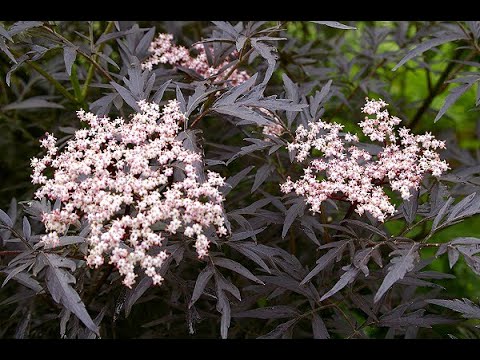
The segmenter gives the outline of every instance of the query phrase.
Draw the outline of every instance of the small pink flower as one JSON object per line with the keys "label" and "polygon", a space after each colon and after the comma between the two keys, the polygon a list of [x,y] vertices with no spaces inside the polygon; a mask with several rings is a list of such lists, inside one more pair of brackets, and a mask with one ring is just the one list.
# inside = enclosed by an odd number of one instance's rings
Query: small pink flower
{"label": "small pink flower", "polygon": [[[343,126],[335,123],[329,124],[320,120],[309,124],[308,129],[301,125],[297,128],[295,142],[288,144],[288,150],[296,152],[296,160],[302,163],[309,155],[311,150],[315,149],[323,153],[323,159],[313,159],[304,170],[304,174],[298,181],[292,181],[289,177],[280,190],[285,193],[295,191],[297,195],[304,197],[312,212],[320,212],[320,204],[328,198],[341,199],[356,204],[355,210],[360,216],[366,211],[383,223],[388,215],[394,214],[395,210],[383,188],[388,183],[392,190],[399,192],[403,199],[408,199],[412,188],[417,189],[426,171],[438,177],[449,168],[447,162],[441,159],[435,150],[445,148],[445,143],[435,139],[432,134],[412,135],[407,128],[400,128],[396,134],[394,127],[400,123],[401,119],[389,115],[388,110],[382,110],[387,104],[382,100],[367,100],[362,110],[368,116],[359,124],[365,134],[373,141],[383,142],[383,149],[378,155],[373,156],[354,145],[347,145],[347,143],[357,143],[359,138],[355,135],[347,134],[342,138],[339,133]],[[323,180],[317,180],[320,174]]]}
{"label": "small pink flower", "polygon": [[[61,151],[55,145],[56,139],[48,133],[40,143],[48,152],[42,159],[32,158],[31,163],[33,168],[32,183],[41,185],[36,194],[37,198],[47,197],[51,200],[61,200],[61,207],[43,215],[42,220],[48,233],[41,239],[48,246],[57,246],[59,237],[66,233],[71,225],[78,224],[81,219],[86,219],[90,224],[88,264],[93,267],[101,266],[107,260],[116,266],[126,286],[131,287],[135,282],[138,267],[142,268],[147,276],[151,277],[154,284],[160,284],[163,279],[159,272],[168,256],[162,248],[167,238],[192,239],[200,259],[208,254],[209,242],[203,230],[213,226],[219,235],[226,235],[222,205],[224,200],[219,188],[224,185],[224,179],[217,173],[209,171],[205,182],[199,180],[195,165],[203,160],[200,155],[184,147],[182,142],[176,139],[181,125],[186,119],[176,100],[170,100],[161,111],[157,104],[139,101],[140,110],[129,121],[119,118],[113,120],[106,117],[101,118],[81,110],[77,112],[79,119],[89,124],[89,129],[78,130]],[[182,180],[174,180],[174,171],[182,166],[186,177]],[[47,168],[54,171],[50,178],[43,173]],[[160,232],[153,228],[164,228]]]}
{"label": "small pink flower", "polygon": [[[172,65],[179,65],[190,69],[196,72],[204,78],[208,78],[212,76],[217,75],[220,70],[229,63],[227,59],[216,68],[211,67],[208,63],[204,45],[198,44],[194,46],[197,53],[197,57],[192,57],[186,48],[172,43],[173,35],[169,34],[159,34],[155,40],[150,45],[149,50],[151,54],[149,58],[142,64],[142,68],[152,70],[154,65],[161,63]],[[229,73],[229,69],[218,75],[218,79],[222,80],[229,80],[233,86],[239,85],[251,77],[244,71],[234,70],[228,79],[223,78]]]}

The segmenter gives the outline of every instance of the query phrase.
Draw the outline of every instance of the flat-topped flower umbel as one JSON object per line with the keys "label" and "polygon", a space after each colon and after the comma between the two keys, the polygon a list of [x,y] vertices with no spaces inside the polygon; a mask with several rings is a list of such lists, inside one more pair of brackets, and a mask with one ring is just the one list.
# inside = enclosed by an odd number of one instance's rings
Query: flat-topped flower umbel
{"label": "flat-topped flower umbel", "polygon": [[287,144],[289,151],[295,151],[295,160],[302,162],[308,157],[312,148],[320,151],[323,156],[311,160],[304,170],[304,174],[298,181],[293,181],[289,178],[280,187],[285,194],[294,190],[299,196],[304,196],[312,212],[320,212],[320,204],[329,198],[347,201],[355,205],[355,211],[361,216],[366,210],[374,217],[383,222],[387,216],[393,214],[395,210],[384,190],[384,186],[389,186],[393,191],[398,191],[403,199],[408,199],[412,188],[417,189],[425,173],[429,172],[438,177],[449,168],[447,162],[440,159],[437,150],[445,148],[445,143],[436,139],[429,133],[422,135],[411,134],[408,128],[403,127],[396,132],[394,126],[402,122],[398,117],[390,116],[388,110],[382,110],[387,104],[382,100],[367,100],[361,111],[367,115],[360,125],[364,134],[374,141],[382,142],[383,148],[375,156],[352,144],[358,143],[358,136],[349,134],[341,135],[342,125],[335,123],[327,123],[320,120],[309,124],[308,129],[301,125],[297,128],[295,142]]}
{"label": "flat-topped flower umbel", "polygon": [[[106,255],[124,277],[124,284],[129,287],[133,285],[137,276],[135,268],[138,264],[157,285],[163,280],[158,271],[168,254],[160,248],[168,238],[179,233],[188,238],[194,239],[197,253],[200,258],[208,254],[209,241],[203,230],[212,226],[220,236],[226,234],[222,204],[224,199],[218,188],[224,184],[224,179],[217,173],[209,171],[204,182],[200,181],[195,165],[202,161],[201,155],[184,147],[183,142],[177,139],[180,126],[186,119],[176,100],[172,100],[160,111],[158,104],[139,101],[141,112],[136,113],[129,121],[119,118],[112,120],[108,117],[100,118],[90,112],[78,111],[79,119],[89,124],[89,128],[77,130],[73,138],[66,143],[63,151],[56,147],[56,139],[48,134],[40,143],[48,152],[42,159],[33,158],[31,163],[33,168],[32,183],[42,185],[36,192],[36,198],[45,197],[61,201],[61,208],[43,214],[43,221],[48,232],[41,240],[47,245],[55,245],[59,236],[65,234],[70,226],[85,218],[90,224],[88,264],[97,267],[103,265]],[[47,168],[54,171],[50,178],[44,173]],[[153,225],[160,226],[164,231],[153,230]]]}

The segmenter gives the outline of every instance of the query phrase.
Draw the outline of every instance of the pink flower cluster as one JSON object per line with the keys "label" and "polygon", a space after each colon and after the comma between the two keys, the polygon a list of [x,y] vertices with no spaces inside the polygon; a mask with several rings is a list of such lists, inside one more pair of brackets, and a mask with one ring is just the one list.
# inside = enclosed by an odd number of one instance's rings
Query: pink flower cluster
{"label": "pink flower cluster", "polygon": [[[262,133],[265,135],[280,137],[285,131],[285,130],[282,125],[278,124],[279,123],[276,123],[272,124],[264,125],[263,128]],[[270,139],[269,138],[265,138],[266,141],[270,141]]]}
{"label": "pink flower cluster", "polygon": [[382,100],[367,100],[362,110],[366,115],[376,115],[372,118],[368,116],[359,124],[365,134],[373,141],[383,142],[383,149],[375,156],[352,144],[359,141],[357,135],[341,134],[342,125],[335,123],[327,123],[320,120],[309,124],[308,129],[301,125],[297,128],[295,142],[288,144],[288,149],[295,152],[297,161],[302,162],[308,157],[312,149],[320,151],[324,156],[311,160],[304,170],[304,174],[298,181],[293,181],[289,178],[281,186],[282,192],[287,193],[294,190],[297,195],[304,196],[312,212],[320,212],[320,205],[328,198],[347,201],[355,205],[355,210],[360,216],[366,211],[383,223],[387,215],[392,214],[396,211],[384,190],[384,186],[389,185],[392,190],[398,191],[403,199],[409,199],[411,188],[417,188],[426,172],[438,177],[449,168],[448,164],[440,158],[436,150],[445,148],[445,143],[436,139],[432,134],[414,135],[404,127],[395,132],[394,126],[400,123],[401,119],[389,115],[388,110],[382,110],[387,104]]}
{"label": "pink flower cluster", "polygon": [[[201,43],[194,46],[198,54],[196,57],[192,57],[186,48],[172,43],[173,35],[169,34],[159,34],[157,38],[150,45],[149,50],[151,53],[150,57],[142,64],[142,68],[152,70],[153,66],[161,63],[163,64],[178,65],[191,69],[203,77],[206,78],[217,75],[220,69],[229,63],[226,59],[217,69],[208,64],[207,57],[204,46]],[[244,71],[240,71],[236,69],[232,73],[228,79],[234,86],[239,85],[251,77]],[[218,75],[219,80],[227,80],[223,77],[230,71],[228,69],[223,73]]]}
{"label": "pink flower cluster", "polygon": [[[197,256],[201,258],[208,254],[209,242],[203,230],[212,226],[220,236],[226,234],[222,204],[224,199],[218,188],[224,185],[224,179],[217,173],[209,171],[204,182],[200,181],[195,165],[202,161],[200,155],[184,147],[182,142],[177,139],[181,123],[186,119],[176,100],[172,100],[160,111],[159,105],[142,101],[138,103],[142,111],[135,114],[129,121],[119,118],[112,120],[107,117],[100,118],[82,110],[77,112],[79,119],[89,124],[89,128],[76,131],[74,137],[66,143],[63,151],[56,147],[56,138],[49,134],[40,143],[48,152],[42,159],[34,158],[30,161],[33,168],[32,183],[42,185],[36,192],[37,199],[44,197],[61,200],[61,208],[43,214],[43,221],[48,232],[42,239],[46,246],[55,246],[59,237],[67,232],[70,225],[77,224],[84,217],[90,224],[88,264],[95,267],[102,265],[107,256],[124,277],[123,283],[130,288],[137,277],[135,269],[139,265],[155,284],[160,284],[163,279],[158,270],[169,254],[160,248],[168,237],[187,240],[194,239]],[[49,169],[50,177],[44,173]]]}

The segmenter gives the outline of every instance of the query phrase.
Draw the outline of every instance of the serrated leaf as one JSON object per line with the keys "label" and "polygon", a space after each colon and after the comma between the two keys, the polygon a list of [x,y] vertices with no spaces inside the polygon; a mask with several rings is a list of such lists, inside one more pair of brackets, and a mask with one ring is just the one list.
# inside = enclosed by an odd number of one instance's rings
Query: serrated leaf
{"label": "serrated leaf", "polygon": [[262,185],[269,176],[272,171],[274,170],[274,166],[269,164],[266,164],[261,167],[260,167],[255,176],[254,183],[252,187],[251,192],[252,193],[261,185]]}
{"label": "serrated leaf", "polygon": [[43,22],[39,21],[20,21],[16,22],[8,29],[10,36],[14,37],[13,36],[27,30],[35,27],[39,27],[43,25]]}
{"label": "serrated leaf", "polygon": [[31,233],[31,227],[29,222],[26,216],[24,216],[23,219],[22,228],[23,234],[26,240],[29,241],[30,241]]}
{"label": "serrated leaf", "polygon": [[217,299],[218,299],[217,303],[216,308],[221,314],[221,335],[222,339],[226,339],[228,336],[228,330],[230,326],[231,318],[231,311],[230,304],[227,298],[223,292],[218,288],[217,295]]}
{"label": "serrated leaf", "polygon": [[1,222],[9,227],[13,227],[13,223],[11,219],[4,211],[0,209],[0,220]]}
{"label": "serrated leaf", "polygon": [[342,254],[346,246],[347,242],[345,241],[340,241],[335,247],[331,249],[325,254],[317,260],[317,264],[307,275],[301,282],[300,285],[305,285],[308,281],[333,262],[338,256]]}
{"label": "serrated leaf", "polygon": [[297,319],[293,319],[288,321],[277,326],[275,329],[268,333],[264,335],[258,337],[258,339],[274,339],[279,338],[293,326],[298,320]]}
{"label": "serrated leaf", "polygon": [[113,81],[109,82],[115,89],[124,101],[131,107],[135,110],[139,112],[141,111],[135,99],[132,95],[131,92],[124,87],[118,84]]}
{"label": "serrated leaf", "polygon": [[255,73],[254,75],[244,82],[234,87],[220,96],[216,101],[214,106],[230,105],[235,103],[240,96],[244,94],[255,84],[258,74],[259,73]]}
{"label": "serrated leaf", "polygon": [[480,204],[480,197],[478,197],[476,192],[467,196],[455,205],[452,208],[448,217],[446,221],[448,223],[456,220],[456,219],[461,217],[467,213],[473,213],[479,210]]}
{"label": "serrated leaf", "polygon": [[210,266],[206,266],[199,274],[196,281],[195,285],[190,302],[189,303],[189,308],[193,306],[193,305],[200,297],[203,293],[204,290],[206,286],[213,274],[213,270]]}
{"label": "serrated leaf", "polygon": [[39,256],[42,257],[47,266],[45,275],[46,285],[54,301],[63,305],[73,313],[92,331],[99,335],[99,330],[97,325],[93,321],[87,311],[84,304],[76,291],[70,284],[75,282],[75,278],[69,273],[62,268],[59,267],[56,259],[51,256],[54,254],[40,253]]}
{"label": "serrated leaf", "polygon": [[162,99],[164,94],[164,93],[168,86],[171,82],[171,80],[168,80],[158,88],[158,89],[152,98],[152,102],[159,104]]}
{"label": "serrated leaf", "polygon": [[300,315],[298,311],[294,308],[290,306],[280,305],[272,306],[260,308],[239,312],[233,315],[233,317],[240,318],[249,318],[268,319],[272,319],[291,318]]}
{"label": "serrated leaf", "polygon": [[366,314],[374,320],[376,321],[377,317],[371,308],[372,304],[366,300],[366,296],[357,294],[353,292],[350,296],[350,297],[353,303]]}
{"label": "serrated leaf", "polygon": [[330,336],[326,327],[325,324],[321,318],[317,313],[313,313],[312,318],[312,324],[313,338],[316,339],[328,339],[331,337]]}
{"label": "serrated leaf", "polygon": [[12,54],[6,44],[4,39],[2,38],[0,38],[0,50],[4,52],[10,59],[14,64],[18,64],[17,58],[16,60],[13,54]]}
{"label": "serrated leaf", "polygon": [[72,66],[76,58],[77,48],[69,46],[64,46],[63,50],[65,67],[66,67],[66,71],[69,76],[71,75]]}
{"label": "serrated leaf", "polygon": [[153,282],[151,277],[147,276],[139,281],[133,289],[127,291],[126,297],[124,305],[125,316],[128,317],[131,311],[132,307],[136,302],[151,286]]}
{"label": "serrated leaf", "polygon": [[323,301],[336,293],[342,289],[347,285],[353,281],[359,273],[359,269],[349,265],[348,267],[344,269],[345,271],[342,275],[338,281],[333,287],[333,288],[323,295],[320,299],[320,301]]}
{"label": "serrated leaf", "polygon": [[265,43],[258,41],[258,39],[252,38],[251,43],[252,46],[263,58],[267,60],[268,66],[265,76],[262,82],[262,85],[266,84],[271,77],[273,73],[276,62],[278,57],[276,48]]}
{"label": "serrated leaf", "polygon": [[451,300],[433,299],[429,299],[425,302],[429,303],[448,308],[454,311],[461,313],[464,318],[471,319],[480,319],[480,307],[475,304],[467,298],[463,298],[462,300],[458,299]]}
{"label": "serrated leaf", "polygon": [[252,238],[256,239],[256,235],[266,229],[266,227],[261,227],[263,228],[253,230],[249,230],[240,232],[233,233],[229,240],[232,241],[236,241],[243,240],[248,238]]}
{"label": "serrated leaf", "polygon": [[220,290],[226,291],[233,295],[237,300],[241,301],[241,295],[239,290],[231,281],[226,279],[220,272],[215,269],[214,271],[214,275],[216,283],[217,289],[222,289]]}
{"label": "serrated leaf", "polygon": [[359,226],[360,228],[364,228],[369,230],[369,231],[378,235],[386,239],[388,238],[388,235],[383,230],[379,229],[376,227],[367,223],[361,221],[350,219],[345,219],[347,220],[343,220],[342,223],[345,222]]}
{"label": "serrated leaf", "polygon": [[239,35],[237,39],[236,40],[236,50],[240,52],[248,38],[247,37],[243,35]]}
{"label": "serrated leaf", "polygon": [[[238,243],[230,243],[230,242],[227,244],[251,260],[257,264],[268,273],[272,273],[271,272],[269,268],[265,262],[253,251],[250,248],[246,247],[244,242]],[[251,244],[255,245],[254,243]]]}
{"label": "serrated leaf", "polygon": [[465,34],[455,33],[449,33],[451,34],[446,34],[439,37],[434,38],[424,42],[408,52],[406,56],[404,56],[401,60],[391,71],[396,71],[398,68],[411,59],[432,48],[443,44],[449,42],[459,40],[465,38]]}
{"label": "serrated leaf", "polygon": [[317,117],[318,109],[320,104],[326,97],[330,91],[332,80],[330,80],[322,87],[321,91],[316,91],[315,95],[311,101],[310,102],[310,114],[312,118],[316,118]]}
{"label": "serrated leaf", "polygon": [[0,24],[0,35],[4,37],[10,41],[13,42],[13,40],[8,32],[3,26],[3,25]]}
{"label": "serrated leaf", "polygon": [[43,289],[43,288],[38,281],[33,278],[32,278],[30,274],[25,272],[20,272],[13,276],[14,280],[27,287],[31,289],[36,293],[40,293]]}
{"label": "serrated leaf", "polygon": [[213,258],[213,261],[215,265],[226,268],[235,272],[249,279],[262,285],[264,285],[264,283],[254,275],[246,268],[242,265],[235,261],[225,258]]}
{"label": "serrated leaf", "polygon": [[32,265],[32,261],[29,261],[16,267],[12,269],[7,269],[2,271],[8,274],[3,283],[2,282],[2,287],[3,287],[7,284],[9,280],[13,278],[24,270]]}
{"label": "serrated leaf", "polygon": [[418,190],[414,189],[409,200],[405,200],[402,207],[402,211],[406,220],[407,220],[408,224],[412,224],[415,219],[416,214],[418,207]]}
{"label": "serrated leaf", "polygon": [[350,26],[349,26],[336,21],[313,21],[311,22],[319,24],[321,25],[325,25],[330,27],[335,28],[346,30],[355,30],[358,28]]}
{"label": "serrated leaf", "polygon": [[454,320],[445,318],[441,316],[435,315],[424,315],[425,309],[420,309],[413,312],[407,314],[403,316],[394,317],[388,316],[382,317],[379,322],[379,326],[386,326],[391,328],[402,328],[410,326],[427,328],[431,328],[432,325],[443,324],[450,324]]}
{"label": "serrated leaf", "polygon": [[445,113],[457,100],[460,96],[470,89],[475,82],[471,82],[461,85],[460,85],[454,88],[445,99],[445,101],[442,107],[436,116],[433,122],[437,122]]}
{"label": "serrated leaf", "polygon": [[155,33],[155,27],[152,27],[144,34],[142,38],[138,43],[138,44],[135,49],[135,54],[140,54],[136,56],[138,56],[147,52],[150,45],[154,37]]}
{"label": "serrated leaf", "polygon": [[11,103],[3,107],[3,111],[14,110],[32,109],[39,108],[49,108],[64,109],[64,106],[60,104],[51,102],[41,98],[30,98],[25,100],[17,102]]}
{"label": "serrated leaf", "polygon": [[353,264],[357,269],[361,270],[367,277],[369,274],[369,270],[367,266],[368,263],[370,259],[375,248],[371,247],[372,248],[368,248],[358,251],[355,255],[353,260]]}
{"label": "serrated leaf", "polygon": [[297,202],[297,203],[290,206],[286,213],[283,227],[282,232],[282,238],[285,238],[286,235],[291,226],[296,218],[303,213],[305,207],[305,203],[302,201]]}
{"label": "serrated leaf", "polygon": [[466,263],[472,271],[476,274],[480,276],[480,257],[476,256],[471,256],[465,253],[463,253],[464,259]]}
{"label": "serrated leaf", "polygon": [[448,254],[449,266],[451,269],[455,265],[459,258],[459,251],[453,248],[449,247],[448,250]]}
{"label": "serrated leaf", "polygon": [[234,175],[226,179],[225,183],[226,183],[222,188],[221,186],[220,190],[223,194],[225,196],[243,180],[243,179],[254,167],[255,166],[251,165]]}
{"label": "serrated leaf", "polygon": [[378,302],[388,289],[396,282],[404,277],[409,271],[413,270],[415,264],[418,260],[419,256],[417,251],[419,247],[419,245],[415,243],[406,245],[404,249],[399,249],[392,252],[390,256],[394,255],[398,255],[391,259],[390,265],[388,269],[388,272],[383,281],[374,298],[374,302]]}
{"label": "serrated leaf", "polygon": [[432,233],[437,229],[438,225],[442,219],[445,215],[450,205],[453,203],[454,200],[451,196],[444,204],[438,213],[433,221],[431,229],[431,233]]}

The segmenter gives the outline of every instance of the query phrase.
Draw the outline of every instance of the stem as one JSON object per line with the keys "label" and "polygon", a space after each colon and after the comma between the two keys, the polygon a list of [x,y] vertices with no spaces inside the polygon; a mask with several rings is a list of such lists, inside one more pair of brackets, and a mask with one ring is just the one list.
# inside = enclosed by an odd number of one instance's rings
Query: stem
{"label": "stem", "polygon": [[85,302],[86,306],[88,307],[96,296],[97,296],[99,291],[101,287],[106,281],[112,272],[113,271],[113,267],[111,264],[108,269],[107,269],[99,280],[90,294],[88,298]]}
{"label": "stem", "polygon": [[[385,63],[387,59],[383,59],[381,62],[376,65],[374,69],[372,69],[368,75],[364,78],[362,82],[359,82],[359,83],[354,89],[351,94],[347,97],[346,101],[347,102],[353,98],[353,97],[357,92],[360,88],[360,84],[364,81],[367,80],[374,75],[379,68]],[[342,102],[335,110],[333,113],[330,117],[332,119],[342,110],[345,104],[345,102]]]}
{"label": "stem", "polygon": [[357,205],[357,202],[353,202],[349,207],[343,219],[342,220],[342,221],[350,217],[353,213]]}
{"label": "stem", "polygon": [[8,251],[8,250],[6,251],[0,251],[0,256],[15,255],[22,253],[24,251],[18,250],[14,250]]}
{"label": "stem", "polygon": [[[75,104],[79,104],[78,100],[62,85],[55,79],[37,64],[34,62],[26,59],[25,63],[27,64],[35,70],[54,86],[63,96]],[[10,49],[13,55],[14,54],[17,58],[20,55],[11,49]]]}
{"label": "stem", "polygon": [[290,232],[289,245],[289,249],[291,254],[295,256],[296,254],[296,240],[292,232]]}
{"label": "stem", "polygon": [[[228,80],[235,70],[242,64],[243,64],[250,54],[254,51],[253,47],[249,49],[246,53],[243,53],[246,45],[245,43],[239,54],[239,59],[236,64],[232,66],[224,78],[226,80]],[[201,114],[196,117],[190,126],[190,128],[200,121],[210,110],[210,106],[213,102],[214,96],[213,92],[209,97],[205,103],[204,109]],[[269,36],[273,34],[277,30],[273,30],[266,35]],[[282,23],[279,27],[280,27],[284,24]]]}
{"label": "stem", "polygon": [[[323,202],[320,206],[320,213],[321,223],[323,224],[327,224],[328,222],[325,214],[326,210],[324,205]],[[325,243],[329,243],[332,242],[332,239],[329,233],[328,228],[325,228],[323,229],[324,233]]]}
{"label": "stem", "polygon": [[67,39],[54,31],[47,26],[43,25],[42,28],[46,30],[53,35],[63,42],[64,44],[77,48],[77,52],[77,53],[81,55],[86,59],[93,65],[110,81],[114,81],[114,80],[108,72],[104,69],[90,56],[84,52],[79,48],[78,48],[71,42]]}
{"label": "stem", "polygon": [[8,230],[12,233],[24,243],[30,250],[34,250],[33,246],[20,234],[13,228],[2,224],[0,224],[0,228],[3,228]]}
{"label": "stem", "polygon": [[[446,81],[448,81],[454,77],[456,73],[462,69],[464,65],[462,64],[454,70],[456,63],[453,61],[459,59],[463,52],[463,50],[457,52],[451,60],[440,76],[440,77],[433,88],[423,102],[421,106],[416,113],[413,118],[409,125],[409,127],[413,129],[419,122],[424,113],[427,111],[436,96],[443,92],[447,87]],[[465,60],[466,61],[470,60],[475,54],[475,52],[471,52]]]}
{"label": "stem", "polygon": [[[86,98],[89,86],[93,78],[95,70],[95,67],[93,63],[92,63],[89,68],[87,74],[85,82],[82,89],[81,95],[83,100]],[[103,35],[109,33],[112,29],[114,25],[114,21],[110,21],[102,34]],[[106,42],[104,42],[98,47],[98,52],[101,52]],[[98,61],[98,56],[97,52],[94,56],[93,60],[96,62]]]}

